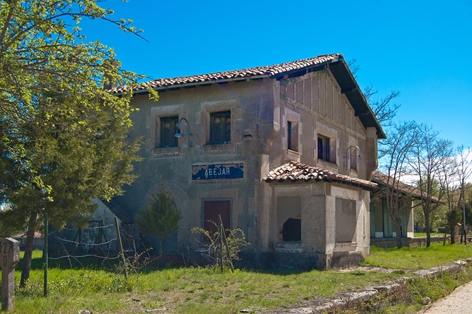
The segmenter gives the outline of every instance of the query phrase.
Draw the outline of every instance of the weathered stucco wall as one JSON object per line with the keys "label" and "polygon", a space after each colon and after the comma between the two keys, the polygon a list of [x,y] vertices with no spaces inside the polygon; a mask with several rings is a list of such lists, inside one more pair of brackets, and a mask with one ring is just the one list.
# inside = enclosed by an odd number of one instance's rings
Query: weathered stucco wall
{"label": "weathered stucco wall", "polygon": [[[371,174],[377,167],[377,137],[375,128],[367,130],[355,116],[352,108],[329,70],[321,70],[294,78],[287,78],[280,81],[280,93],[281,131],[280,140],[274,143],[272,153],[278,156],[271,156],[271,170],[288,160],[294,160],[309,164],[314,164],[332,171],[364,179],[370,180]],[[318,159],[317,144],[318,133],[332,139],[331,150],[334,154],[329,162]],[[298,148],[296,152],[292,151],[287,147],[288,121],[299,122]],[[357,157],[359,153],[361,157],[354,161],[350,160]],[[357,167],[351,168],[351,163],[356,163]],[[358,146],[359,150],[350,147]],[[281,150],[284,154],[280,155]]]}
{"label": "weathered stucco wall", "polygon": [[[357,188],[351,188],[341,185],[322,182],[289,182],[284,183],[274,182],[270,184],[272,188],[272,200],[271,239],[268,250],[271,251],[271,246],[278,253],[283,255],[287,253],[297,254],[302,253],[313,253],[319,257],[315,259],[317,267],[323,263],[323,268],[348,266],[356,263],[370,253],[369,218],[368,205],[370,201],[369,193]],[[293,216],[299,216],[301,220],[301,239],[297,241],[284,241],[281,236],[283,223]],[[291,263],[297,263],[293,259]]]}
{"label": "weathered stucco wall", "polygon": [[[316,267],[331,265],[331,256],[336,250],[336,226],[348,222],[336,216],[336,194],[348,194],[347,199],[355,199],[355,214],[348,217],[356,217],[354,225],[349,225],[357,243],[354,252],[365,253],[365,233],[369,230],[364,226],[369,217],[365,214],[368,195],[344,186],[333,187],[337,192],[333,194],[331,185],[323,182],[312,183],[292,182],[278,186],[263,181],[264,176],[271,170],[293,160],[363,179],[368,177],[377,158],[375,130],[369,131],[364,128],[329,70],[325,69],[300,76],[277,79],[266,78],[246,81],[177,88],[159,91],[159,102],[150,101],[146,94],[137,94],[131,104],[140,110],[132,114],[134,127],[130,138],[143,137],[143,146],[140,153],[144,161],[135,165],[139,177],[123,196],[116,198],[120,206],[133,215],[146,205],[160,182],[164,182],[171,195],[184,216],[178,232],[178,244],[182,249],[198,246],[198,239],[189,230],[194,227],[202,227],[204,223],[204,205],[206,201],[222,200],[230,203],[229,227],[243,229],[250,244],[249,250],[266,254],[261,260],[278,251],[282,255],[292,250],[311,254],[308,258]],[[242,178],[198,180],[192,177],[192,167],[224,163],[243,164],[244,174]],[[211,112],[231,111],[231,139],[229,143],[209,145]],[[176,147],[160,147],[160,117],[179,116],[182,135]],[[301,241],[289,247],[280,244],[280,230],[285,218],[300,215]],[[331,139],[329,160],[319,160],[317,148],[320,134]],[[299,201],[294,202],[297,208],[289,209],[289,199],[294,197]]]}
{"label": "weathered stucco wall", "polygon": [[[274,117],[272,80],[266,79],[241,83],[215,84],[209,86],[163,91],[159,93],[160,98],[157,103],[149,100],[147,95],[135,95],[132,104],[140,110],[133,114],[134,128],[131,137],[144,136],[144,144],[140,152],[145,161],[136,164],[136,173],[140,175],[133,185],[128,188],[124,196],[117,199],[121,206],[134,215],[141,208],[147,206],[150,196],[155,192],[160,181],[164,181],[177,206],[182,209],[184,216],[178,232],[178,243],[193,246],[198,245],[190,231],[191,228],[203,226],[203,201],[208,200],[229,200],[231,204],[231,227],[239,227],[243,229],[252,245],[257,244],[255,233],[255,212],[258,207],[261,176],[261,152],[266,149],[274,135]],[[244,163],[244,178],[212,180],[191,180],[192,165],[204,165],[214,163]],[[231,110],[231,142],[227,144],[209,145],[209,116],[211,112]],[[159,117],[174,116],[187,119],[189,124],[182,120],[181,131],[184,136],[179,139],[179,147],[159,148]]]}

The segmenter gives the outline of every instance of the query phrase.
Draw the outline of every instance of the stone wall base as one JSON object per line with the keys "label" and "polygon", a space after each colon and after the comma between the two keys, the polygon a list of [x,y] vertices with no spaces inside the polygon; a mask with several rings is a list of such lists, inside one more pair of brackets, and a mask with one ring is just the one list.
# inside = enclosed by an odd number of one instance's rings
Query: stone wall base
{"label": "stone wall base", "polygon": [[278,270],[282,269],[295,270],[324,270],[332,267],[339,268],[344,268],[354,266],[364,259],[361,254],[355,254],[347,252],[343,252],[330,257],[323,253],[289,252],[264,252],[260,253],[248,252],[242,252],[241,256],[242,258],[240,266],[245,268],[266,269]]}

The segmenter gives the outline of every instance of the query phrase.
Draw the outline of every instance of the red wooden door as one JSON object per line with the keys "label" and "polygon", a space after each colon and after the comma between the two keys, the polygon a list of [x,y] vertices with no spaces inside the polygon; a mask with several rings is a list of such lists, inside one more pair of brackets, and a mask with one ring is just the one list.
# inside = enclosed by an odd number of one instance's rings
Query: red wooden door
{"label": "red wooden door", "polygon": [[209,231],[212,233],[217,231],[217,227],[219,223],[219,215],[220,215],[225,229],[230,229],[230,201],[226,200],[227,201],[204,201],[204,229]]}

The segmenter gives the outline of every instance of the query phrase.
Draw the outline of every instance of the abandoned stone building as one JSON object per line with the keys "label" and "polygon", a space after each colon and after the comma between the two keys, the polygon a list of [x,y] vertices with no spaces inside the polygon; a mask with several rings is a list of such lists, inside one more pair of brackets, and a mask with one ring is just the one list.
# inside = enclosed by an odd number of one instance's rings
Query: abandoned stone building
{"label": "abandoned stone building", "polygon": [[[281,64],[231,71],[150,81],[139,86],[134,91],[132,105],[140,110],[133,114],[134,129],[130,137],[144,137],[144,144],[140,153],[145,161],[136,165],[137,179],[124,195],[114,199],[113,203],[131,217],[148,204],[150,198],[162,180],[184,216],[178,231],[167,243],[167,251],[173,253],[185,252],[198,248],[197,236],[189,231],[194,227],[212,228],[207,222],[221,215],[224,225],[230,228],[242,228],[251,244],[245,250],[245,263],[255,267],[295,267],[303,269],[341,267],[358,261],[370,252],[370,191],[377,186],[370,181],[377,166],[377,140],[386,137],[341,54],[330,54]],[[147,88],[153,88],[159,92],[159,102],[149,100]]]}

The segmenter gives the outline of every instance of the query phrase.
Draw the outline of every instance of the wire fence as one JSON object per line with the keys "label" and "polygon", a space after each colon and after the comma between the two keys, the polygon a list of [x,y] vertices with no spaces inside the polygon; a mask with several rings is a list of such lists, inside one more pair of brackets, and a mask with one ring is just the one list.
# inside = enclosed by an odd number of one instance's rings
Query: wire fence
{"label": "wire fence", "polygon": [[81,228],[74,228],[69,226],[60,231],[51,231],[48,239],[49,249],[49,256],[48,260],[60,264],[67,264],[72,267],[76,265],[81,266],[93,264],[105,268],[118,265],[122,257],[117,232],[120,232],[123,248],[123,252],[128,260],[132,262],[136,262],[140,259],[150,260],[151,258],[149,251],[141,239],[138,232],[132,224],[122,224],[119,228],[114,224],[104,224],[102,220],[94,220],[88,222],[88,226]]}

